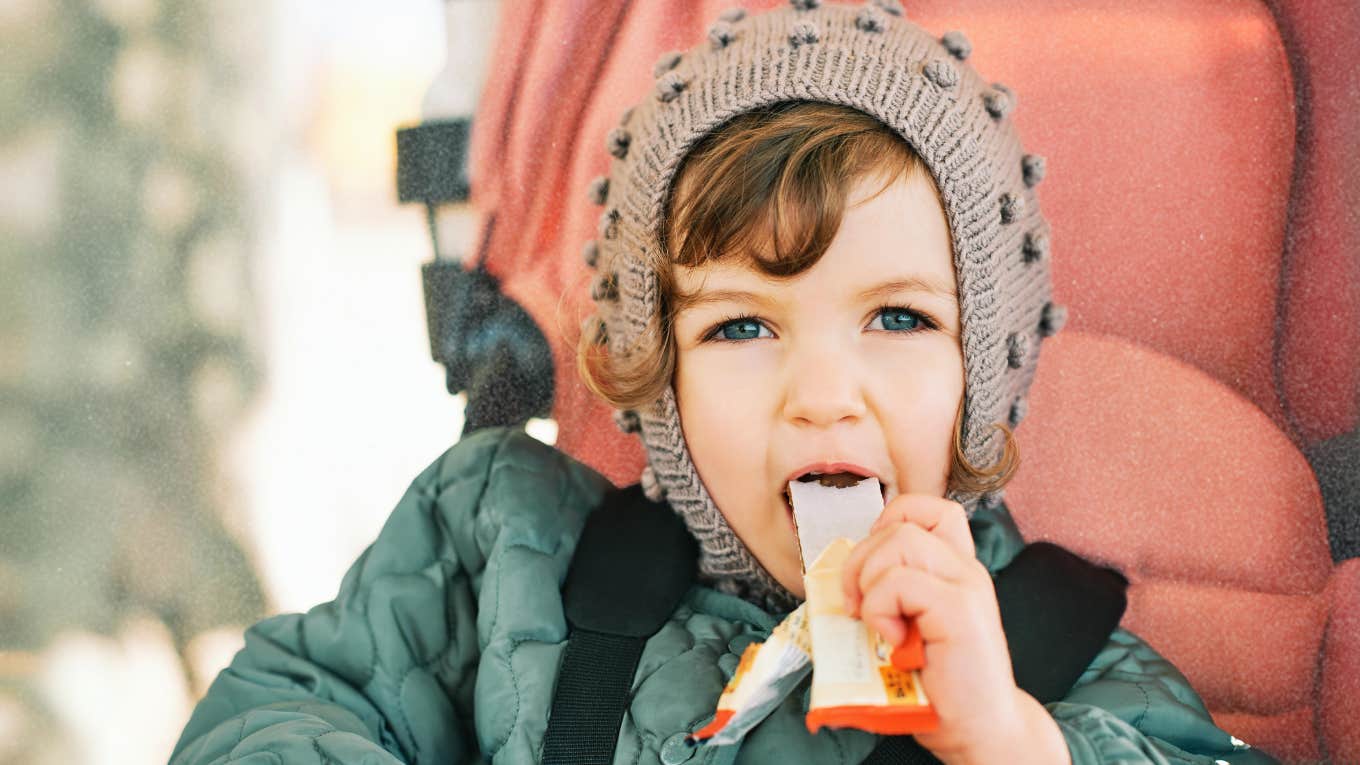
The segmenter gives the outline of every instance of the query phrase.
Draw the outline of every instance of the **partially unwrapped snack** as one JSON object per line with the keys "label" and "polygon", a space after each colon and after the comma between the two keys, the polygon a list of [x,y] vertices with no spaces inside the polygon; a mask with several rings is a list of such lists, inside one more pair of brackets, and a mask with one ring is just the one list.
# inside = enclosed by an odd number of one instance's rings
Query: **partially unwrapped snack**
{"label": "partially unwrapped snack", "polygon": [[885,507],[878,480],[869,477],[850,484],[843,474],[834,478],[789,484],[805,569],[804,581],[814,669],[811,702],[806,722],[812,733],[825,726],[852,727],[883,734],[905,734],[933,731],[939,721],[922,688],[918,670],[923,666],[924,648],[913,619],[909,621],[908,636],[899,647],[890,646],[878,633],[846,612],[842,584],[843,567],[856,541],[865,538]]}
{"label": "partially unwrapped snack", "polygon": [[864,539],[885,505],[878,480],[838,474],[788,484],[805,572],[806,602],[775,628],[767,642],[748,646],[719,701],[714,720],[694,735],[712,745],[735,744],[773,711],[810,671],[813,675],[811,702],[805,722],[813,733],[823,727],[851,727],[884,734],[905,734],[934,731],[939,721],[922,688],[918,671],[924,664],[923,643],[913,621],[908,619],[908,637],[897,648],[845,611],[841,580],[844,565],[855,540]]}
{"label": "partially unwrapped snack", "polygon": [[[853,546],[849,539],[843,538],[832,543],[814,562],[805,574],[806,602],[813,649],[812,658],[814,668],[810,706],[806,719],[808,729],[814,733],[822,727],[852,727],[877,733],[897,735],[934,731],[938,726],[938,719],[925,694],[917,669],[902,669],[893,664],[897,651],[875,631],[846,612],[841,581],[843,568]],[[913,630],[906,641],[920,643],[919,634]]]}

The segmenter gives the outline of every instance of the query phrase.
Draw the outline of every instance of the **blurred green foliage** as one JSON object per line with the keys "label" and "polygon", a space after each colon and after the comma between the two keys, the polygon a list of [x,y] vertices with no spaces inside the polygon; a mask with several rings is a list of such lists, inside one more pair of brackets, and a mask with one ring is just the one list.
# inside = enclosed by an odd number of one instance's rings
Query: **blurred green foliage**
{"label": "blurred green foliage", "polygon": [[217,462],[222,445],[257,390],[261,374],[248,276],[253,238],[249,157],[234,135],[246,111],[264,18],[234,5],[193,0],[11,0],[0,13],[4,63],[0,78],[0,307],[0,651],[38,651],[67,627],[109,633],[131,614],[154,615],[166,624],[180,650],[203,629],[254,622],[265,610],[260,583],[234,534]]}

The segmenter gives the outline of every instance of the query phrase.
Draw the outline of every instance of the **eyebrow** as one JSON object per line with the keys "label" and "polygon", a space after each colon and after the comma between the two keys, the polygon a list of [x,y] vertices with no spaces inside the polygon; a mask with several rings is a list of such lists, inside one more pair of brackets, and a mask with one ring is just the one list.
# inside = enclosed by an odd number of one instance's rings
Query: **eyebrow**
{"label": "eyebrow", "polygon": [[[857,297],[862,302],[885,299],[891,295],[901,292],[924,292],[957,303],[957,293],[955,289],[946,286],[931,278],[913,275],[908,277],[889,280],[861,291]],[[700,290],[694,293],[677,293],[674,298],[675,312],[678,313],[704,304],[727,302],[745,303],[767,306],[772,302],[763,295],[743,290],[724,289],[709,291]]]}
{"label": "eyebrow", "polygon": [[885,298],[892,294],[900,292],[922,292],[935,295],[941,298],[957,303],[957,290],[930,278],[912,275],[908,277],[890,280],[862,291],[859,295],[860,300],[866,301]]}
{"label": "eyebrow", "polygon": [[771,301],[763,295],[741,290],[724,289],[724,290],[705,291],[701,290],[693,293],[678,292],[674,297],[674,311],[678,313],[699,306],[714,303],[730,302],[754,304],[767,307]]}

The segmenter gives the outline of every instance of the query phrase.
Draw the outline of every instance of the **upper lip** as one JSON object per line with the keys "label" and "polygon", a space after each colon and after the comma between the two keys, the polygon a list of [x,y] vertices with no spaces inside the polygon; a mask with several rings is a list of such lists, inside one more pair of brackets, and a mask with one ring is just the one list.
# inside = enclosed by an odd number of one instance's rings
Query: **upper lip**
{"label": "upper lip", "polygon": [[862,478],[872,477],[878,479],[881,485],[885,483],[880,474],[854,463],[846,462],[817,462],[808,464],[792,472],[785,480],[785,485],[810,472],[825,474],[829,473],[846,472],[858,475]]}

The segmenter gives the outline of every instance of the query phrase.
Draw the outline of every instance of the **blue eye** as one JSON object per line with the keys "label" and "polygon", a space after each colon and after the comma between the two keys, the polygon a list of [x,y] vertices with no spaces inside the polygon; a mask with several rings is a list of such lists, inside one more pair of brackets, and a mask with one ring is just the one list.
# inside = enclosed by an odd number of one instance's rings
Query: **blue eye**
{"label": "blue eye", "polygon": [[901,331],[910,332],[925,328],[930,328],[932,325],[929,319],[918,313],[909,309],[894,307],[886,307],[879,310],[869,328],[891,331]]}
{"label": "blue eye", "polygon": [[[937,329],[938,325],[927,315],[911,309],[901,307],[887,306],[879,309],[868,329],[881,330],[903,334],[914,334],[926,330]],[[703,336],[704,341],[742,341],[775,337],[772,332],[758,317],[748,316],[728,319],[716,325]]]}
{"label": "blue eye", "polygon": [[[761,331],[765,329],[758,321],[748,318],[740,318],[725,322],[719,326],[714,334],[724,340],[742,340],[755,339],[762,336]],[[766,330],[766,336],[772,336]]]}

